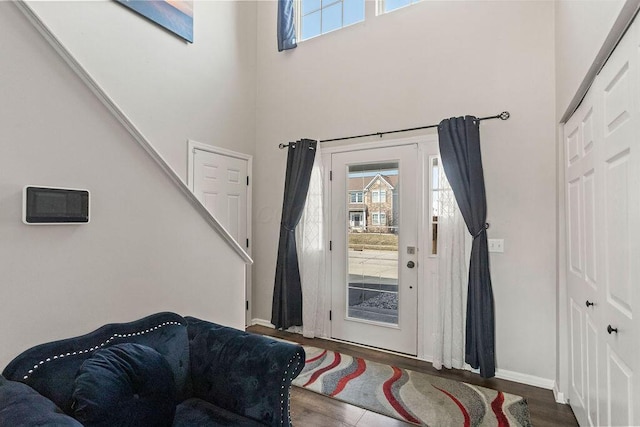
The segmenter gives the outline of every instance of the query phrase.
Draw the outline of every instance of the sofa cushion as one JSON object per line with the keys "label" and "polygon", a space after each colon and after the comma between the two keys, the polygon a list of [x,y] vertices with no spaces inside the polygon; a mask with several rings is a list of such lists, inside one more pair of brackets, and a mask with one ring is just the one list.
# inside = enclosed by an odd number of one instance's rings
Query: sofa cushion
{"label": "sofa cushion", "polygon": [[175,382],[171,368],[163,356],[152,348],[134,343],[124,343],[115,345],[98,351],[82,364],[75,379],[75,386],[73,394],[74,417],[86,426],[171,426],[175,412],[176,396]]}
{"label": "sofa cushion", "polygon": [[92,332],[82,336],[41,344],[25,351],[8,364],[1,374],[7,379],[25,383],[53,402],[68,415],[74,414],[71,407],[75,376],[82,363],[93,355],[95,351],[117,344],[129,342],[145,345],[154,349],[165,357],[173,369],[179,401],[192,397],[187,321],[176,313],[162,312],[132,322],[107,324]]}
{"label": "sofa cushion", "polygon": [[0,376],[0,426],[25,427],[39,426],[46,427],[83,427],[80,423],[74,419],[66,415],[51,401],[38,393],[27,385],[17,382],[7,380]]}
{"label": "sofa cushion", "polygon": [[183,402],[177,406],[174,420],[173,427],[187,427],[200,426],[215,427],[222,426],[245,427],[250,427],[265,426],[263,424],[251,419],[245,418],[239,415],[214,405],[201,399],[196,398],[192,398]]}

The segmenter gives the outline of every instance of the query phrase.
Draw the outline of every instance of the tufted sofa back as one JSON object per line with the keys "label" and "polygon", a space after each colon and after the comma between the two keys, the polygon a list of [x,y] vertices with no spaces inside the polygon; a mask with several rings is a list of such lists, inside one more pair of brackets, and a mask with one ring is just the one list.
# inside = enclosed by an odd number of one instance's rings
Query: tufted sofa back
{"label": "tufted sofa back", "polygon": [[165,312],[152,315],[133,322],[106,325],[86,335],[39,345],[23,352],[6,367],[2,374],[7,379],[25,383],[52,401],[68,415],[72,414],[72,396],[76,374],[83,362],[97,350],[116,344],[128,342],[141,344],[153,348],[166,358],[173,371],[176,384],[178,402],[192,396],[192,386],[190,376],[190,361],[187,322],[184,318],[174,313]]}

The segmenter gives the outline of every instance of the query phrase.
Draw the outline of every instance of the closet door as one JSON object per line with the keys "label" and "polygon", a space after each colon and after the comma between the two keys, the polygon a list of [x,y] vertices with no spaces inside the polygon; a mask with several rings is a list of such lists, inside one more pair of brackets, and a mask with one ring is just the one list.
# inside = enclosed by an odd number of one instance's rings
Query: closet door
{"label": "closet door", "polygon": [[597,202],[603,198],[600,176],[602,172],[597,167],[597,158],[602,142],[597,133],[600,128],[600,112],[594,102],[594,94],[589,94],[565,126],[564,146],[566,167],[567,229],[567,252],[568,267],[567,272],[570,351],[570,389],[569,396],[572,408],[581,425],[598,425],[600,412],[599,403],[599,382],[602,366],[598,349],[601,336],[599,313],[602,290],[601,277],[601,230],[597,225],[597,217],[601,216],[601,203]]}
{"label": "closet door", "polygon": [[567,223],[567,281],[570,363],[570,403],[581,425],[612,425],[621,426],[640,425],[640,253],[640,71],[638,66],[640,51],[640,21],[634,23],[611,56],[577,111],[564,127],[566,219]]}
{"label": "closet door", "polygon": [[602,322],[600,326],[604,338],[602,352],[605,372],[603,388],[605,404],[604,417],[600,419],[602,424],[627,426],[640,424],[640,389],[639,385],[640,365],[638,317],[640,313],[639,302],[640,277],[639,273],[640,255],[639,247],[640,235],[640,149],[639,133],[640,121],[640,75],[638,71],[639,47],[638,27],[640,22],[636,22],[618,46],[599,76],[601,80],[603,119],[603,134],[602,157],[598,160],[601,166],[604,197],[602,201],[604,208],[600,225],[604,234],[602,247],[604,264],[603,279]]}

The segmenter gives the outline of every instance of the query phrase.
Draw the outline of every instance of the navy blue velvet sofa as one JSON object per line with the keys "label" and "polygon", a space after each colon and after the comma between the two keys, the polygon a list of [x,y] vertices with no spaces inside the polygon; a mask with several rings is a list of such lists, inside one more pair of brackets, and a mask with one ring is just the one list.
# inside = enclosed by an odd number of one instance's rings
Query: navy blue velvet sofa
{"label": "navy blue velvet sofa", "polygon": [[302,347],[193,318],[170,313],[158,313],[130,323],[108,324],[86,335],[35,346],[19,355],[4,370],[0,379],[0,426],[151,426],[290,426],[289,391],[291,383],[304,367],[305,354]]}

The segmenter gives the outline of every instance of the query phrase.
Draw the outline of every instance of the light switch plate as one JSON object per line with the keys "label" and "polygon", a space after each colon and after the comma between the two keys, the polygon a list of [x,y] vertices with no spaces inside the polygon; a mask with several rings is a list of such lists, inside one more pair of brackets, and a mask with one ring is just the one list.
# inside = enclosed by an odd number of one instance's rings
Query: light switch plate
{"label": "light switch plate", "polygon": [[488,239],[488,248],[489,252],[503,253],[504,251],[504,239]]}

